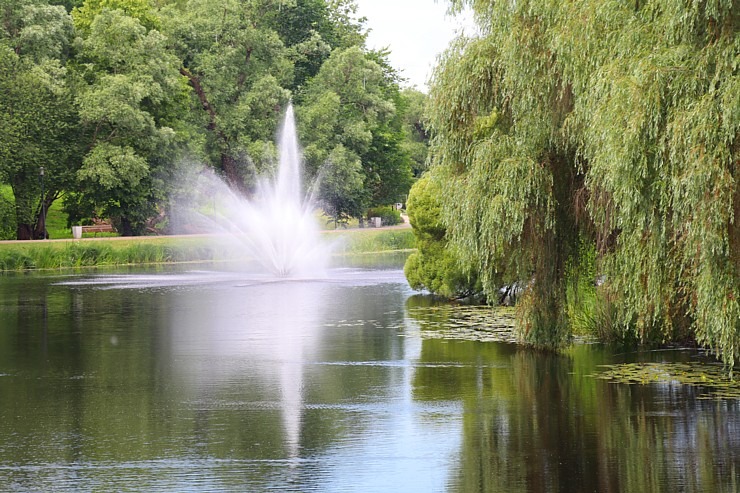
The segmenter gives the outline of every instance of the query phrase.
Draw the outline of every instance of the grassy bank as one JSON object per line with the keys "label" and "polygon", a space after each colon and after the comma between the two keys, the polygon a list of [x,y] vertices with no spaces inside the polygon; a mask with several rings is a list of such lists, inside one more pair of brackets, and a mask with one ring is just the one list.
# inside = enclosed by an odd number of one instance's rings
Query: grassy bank
{"label": "grassy bank", "polygon": [[[106,266],[176,262],[217,261],[232,261],[244,259],[244,252],[234,248],[218,244],[205,236],[179,237],[151,237],[96,239],[53,241],[0,242],[0,272],[42,269],[60,269],[93,266]],[[335,254],[358,254],[401,250],[414,248],[414,239],[411,229],[367,229],[325,233],[324,239],[335,244],[334,248]]]}
{"label": "grassy bank", "polygon": [[334,254],[359,254],[409,250],[415,248],[415,238],[410,228],[396,229],[390,229],[360,229],[346,230],[338,232],[329,232],[325,233],[325,237],[329,241],[335,242]]}

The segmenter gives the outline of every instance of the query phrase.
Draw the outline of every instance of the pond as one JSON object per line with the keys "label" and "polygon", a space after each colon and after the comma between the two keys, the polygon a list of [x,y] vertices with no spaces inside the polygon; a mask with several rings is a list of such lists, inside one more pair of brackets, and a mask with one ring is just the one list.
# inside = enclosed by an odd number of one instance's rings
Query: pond
{"label": "pond", "polygon": [[690,362],[702,358],[696,351],[619,352],[596,345],[579,345],[561,355],[534,352],[509,343],[445,337],[435,334],[455,324],[455,310],[442,309],[410,291],[397,261],[390,265],[337,267],[323,279],[277,280],[208,265],[58,274],[5,275],[0,284],[0,491],[64,491],[487,492],[646,492],[740,492],[740,407],[738,399],[702,398],[702,388],[669,380],[647,385],[631,385],[594,378],[606,365],[625,362]]}

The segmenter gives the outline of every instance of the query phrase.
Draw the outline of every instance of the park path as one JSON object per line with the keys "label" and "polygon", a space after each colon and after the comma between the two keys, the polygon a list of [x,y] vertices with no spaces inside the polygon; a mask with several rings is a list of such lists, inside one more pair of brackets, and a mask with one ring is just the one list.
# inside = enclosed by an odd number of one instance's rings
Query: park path
{"label": "park path", "polygon": [[[0,241],[0,245],[11,244],[28,244],[51,243],[69,242],[78,241],[99,241],[104,240],[117,241],[121,241],[141,239],[182,239],[205,238],[218,235],[208,234],[182,234],[180,235],[132,236],[113,236],[87,237],[77,240],[73,238],[69,238],[40,240],[4,240]],[[349,228],[327,229],[321,230],[321,233],[334,234],[338,234],[355,231],[374,230],[410,229],[411,227],[406,218],[403,223],[391,226],[382,226],[378,228]]]}

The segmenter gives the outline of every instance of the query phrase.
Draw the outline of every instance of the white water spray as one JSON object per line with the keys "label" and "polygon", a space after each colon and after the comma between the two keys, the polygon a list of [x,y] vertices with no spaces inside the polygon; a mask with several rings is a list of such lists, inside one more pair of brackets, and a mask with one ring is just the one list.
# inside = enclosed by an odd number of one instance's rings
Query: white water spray
{"label": "white water spray", "polygon": [[191,213],[186,221],[189,230],[213,234],[216,241],[239,245],[249,257],[256,260],[271,274],[283,277],[321,274],[326,266],[331,249],[321,241],[311,196],[303,192],[302,181],[302,157],[298,142],[293,107],[289,104],[278,138],[279,165],[275,179],[263,179],[259,182],[255,197],[248,200],[230,188],[212,173],[201,173],[197,185],[188,188],[193,193],[187,197],[189,209],[199,211],[196,220]]}

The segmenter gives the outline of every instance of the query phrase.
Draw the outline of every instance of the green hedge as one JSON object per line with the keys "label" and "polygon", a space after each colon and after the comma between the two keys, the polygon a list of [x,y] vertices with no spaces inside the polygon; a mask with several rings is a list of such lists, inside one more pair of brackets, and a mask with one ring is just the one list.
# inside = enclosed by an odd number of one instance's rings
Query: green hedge
{"label": "green hedge", "polygon": [[367,213],[367,218],[369,219],[373,217],[380,217],[382,221],[382,226],[390,226],[400,224],[402,221],[400,212],[392,206],[379,206],[381,207],[370,208]]}

